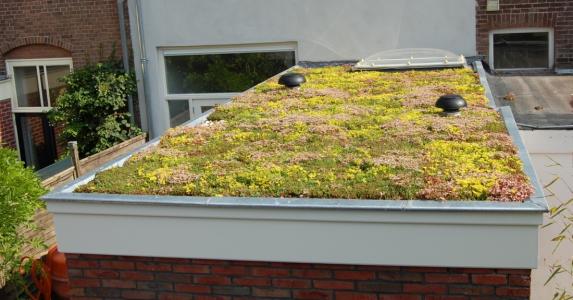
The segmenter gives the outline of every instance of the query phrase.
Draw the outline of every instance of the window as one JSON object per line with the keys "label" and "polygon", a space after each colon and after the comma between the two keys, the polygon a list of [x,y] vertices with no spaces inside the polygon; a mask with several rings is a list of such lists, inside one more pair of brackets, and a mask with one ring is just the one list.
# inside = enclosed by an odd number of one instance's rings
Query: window
{"label": "window", "polygon": [[167,89],[169,94],[202,93],[218,93],[241,92],[294,65],[294,52],[290,51],[270,52],[248,53],[195,55],[165,56],[165,64],[167,79]]}
{"label": "window", "polygon": [[547,69],[552,68],[553,62],[553,40],[552,31],[548,29],[514,29],[510,30],[493,31],[490,37],[490,65],[499,70],[522,69]]}
{"label": "window", "polygon": [[180,125],[190,120],[191,116],[189,106],[189,100],[168,100],[169,111],[170,119],[170,127],[175,127]]}
{"label": "window", "polygon": [[295,65],[296,61],[295,45],[291,43],[278,43],[274,44],[235,47],[225,46],[212,48],[194,47],[186,49],[162,50],[164,64],[165,92],[165,98],[168,107],[169,123],[171,127],[177,126],[189,120],[196,119],[218,105],[226,103],[235,95],[246,90],[267,79]]}
{"label": "window", "polygon": [[17,135],[17,146],[22,160],[29,166],[39,169],[53,163],[61,154],[63,147],[58,147],[54,129],[47,119],[47,112],[56,102],[65,85],[60,79],[70,73],[72,66],[72,58],[60,58],[58,59],[33,59],[11,60],[6,61],[8,73],[12,78],[13,97],[12,102],[12,110],[14,114],[15,128]]}
{"label": "window", "polygon": [[12,103],[15,112],[41,112],[45,111],[54,105],[64,85],[60,80],[64,76],[70,73],[72,64],[71,59],[31,59],[27,60],[8,60],[7,63],[9,75],[13,77],[13,86],[16,96]]}
{"label": "window", "polygon": [[175,127],[180,125],[188,121],[198,118],[217,106],[226,103],[230,101],[230,99],[223,98],[225,99],[206,99],[184,100],[168,100],[169,115],[170,119],[170,127]]}

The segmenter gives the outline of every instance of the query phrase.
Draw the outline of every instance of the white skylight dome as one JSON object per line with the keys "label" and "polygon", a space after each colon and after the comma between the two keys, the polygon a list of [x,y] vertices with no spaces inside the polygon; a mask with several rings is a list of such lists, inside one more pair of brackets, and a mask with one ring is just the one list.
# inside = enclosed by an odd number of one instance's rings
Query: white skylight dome
{"label": "white skylight dome", "polygon": [[466,60],[464,56],[446,50],[426,48],[411,48],[407,49],[396,49],[379,52],[359,61],[354,67],[355,70],[373,70],[396,69],[446,68],[451,68],[462,67],[466,65]]}

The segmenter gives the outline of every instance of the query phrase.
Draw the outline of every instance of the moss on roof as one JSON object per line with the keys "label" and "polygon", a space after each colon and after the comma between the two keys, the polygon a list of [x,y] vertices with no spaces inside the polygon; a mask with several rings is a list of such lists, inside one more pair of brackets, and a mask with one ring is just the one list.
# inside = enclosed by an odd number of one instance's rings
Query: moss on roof
{"label": "moss on roof", "polygon": [[[500,115],[486,105],[483,89],[474,73],[468,69],[451,69],[428,71],[384,72],[371,71],[353,72],[347,67],[300,68],[296,71],[306,74],[307,82],[299,89],[285,89],[273,78],[235,98],[231,104],[218,107],[205,124],[197,127],[180,127],[168,130],[158,146],[135,155],[122,166],[102,172],[77,191],[106,193],[213,196],[343,198],[354,199],[424,199],[522,201],[531,194],[532,190]],[[469,105],[460,117],[443,117],[433,105],[439,96],[448,93],[461,94]]]}

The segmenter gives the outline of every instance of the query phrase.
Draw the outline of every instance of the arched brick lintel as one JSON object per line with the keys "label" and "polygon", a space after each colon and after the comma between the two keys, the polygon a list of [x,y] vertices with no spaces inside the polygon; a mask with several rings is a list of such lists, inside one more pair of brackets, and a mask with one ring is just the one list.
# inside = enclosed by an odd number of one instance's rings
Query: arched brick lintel
{"label": "arched brick lintel", "polygon": [[62,48],[66,50],[71,52],[72,45],[60,39],[47,36],[29,36],[27,37],[19,38],[10,43],[0,47],[0,54],[5,54],[9,52],[14,49],[21,47],[30,45],[43,44],[57,47]]}

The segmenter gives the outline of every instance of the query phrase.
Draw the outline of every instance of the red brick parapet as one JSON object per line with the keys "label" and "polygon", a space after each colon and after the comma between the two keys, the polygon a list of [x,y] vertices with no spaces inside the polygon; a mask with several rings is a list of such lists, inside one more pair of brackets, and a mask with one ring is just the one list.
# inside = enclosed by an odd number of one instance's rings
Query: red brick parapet
{"label": "red brick parapet", "polygon": [[427,300],[516,299],[530,299],[530,270],[408,267],[308,264],[165,258],[67,254],[72,299],[261,299],[277,298],[304,299],[328,299]]}

